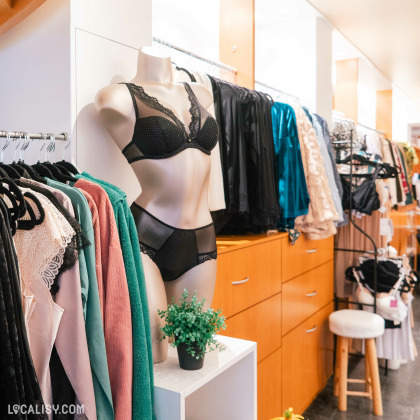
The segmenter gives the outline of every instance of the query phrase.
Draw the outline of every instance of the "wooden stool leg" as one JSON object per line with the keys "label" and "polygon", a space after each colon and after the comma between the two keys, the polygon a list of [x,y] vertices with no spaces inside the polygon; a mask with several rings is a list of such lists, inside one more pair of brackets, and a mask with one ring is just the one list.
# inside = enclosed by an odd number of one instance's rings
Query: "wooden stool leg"
{"label": "wooden stool leg", "polygon": [[366,347],[368,350],[367,354],[368,358],[369,370],[371,378],[373,399],[374,413],[375,415],[382,416],[383,414],[382,400],[379,373],[378,363],[376,353],[375,339],[371,338],[366,340]]}
{"label": "wooden stool leg", "polygon": [[364,360],[365,364],[365,380],[366,382],[365,387],[365,391],[369,393],[370,394],[369,398],[372,399],[372,393],[371,378],[369,368],[368,348],[367,347],[365,343],[365,356]]}
{"label": "wooden stool leg", "polygon": [[339,382],[339,396],[338,407],[340,411],[347,411],[347,381],[348,359],[348,339],[345,337],[341,337],[340,343],[340,347],[339,349],[340,353]]}
{"label": "wooden stool leg", "polygon": [[333,393],[335,397],[339,395],[339,373],[340,365],[341,345],[341,337],[337,336],[336,350],[335,359],[336,357],[335,363],[334,384],[334,389]]}

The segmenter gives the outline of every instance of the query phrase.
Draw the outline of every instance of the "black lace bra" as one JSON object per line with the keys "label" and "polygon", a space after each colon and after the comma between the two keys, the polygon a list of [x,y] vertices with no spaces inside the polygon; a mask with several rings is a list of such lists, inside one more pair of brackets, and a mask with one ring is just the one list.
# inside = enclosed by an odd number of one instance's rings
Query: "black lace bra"
{"label": "black lace bra", "polygon": [[218,126],[216,121],[207,110],[202,107],[188,83],[183,83],[188,95],[191,106],[189,111],[191,116],[191,120],[188,127],[190,132],[187,133],[185,124],[169,109],[160,104],[158,99],[147,94],[143,88],[132,83],[125,83],[131,95],[136,115],[136,121],[132,140],[122,151],[129,163],[144,159],[164,159],[175,155],[188,148],[196,148],[208,155],[218,142]]}

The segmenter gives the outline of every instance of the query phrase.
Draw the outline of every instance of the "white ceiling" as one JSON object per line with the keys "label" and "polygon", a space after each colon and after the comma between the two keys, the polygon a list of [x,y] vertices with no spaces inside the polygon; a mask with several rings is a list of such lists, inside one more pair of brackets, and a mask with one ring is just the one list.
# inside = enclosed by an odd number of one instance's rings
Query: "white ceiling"
{"label": "white ceiling", "polygon": [[420,0],[353,0],[349,1],[339,0],[306,0],[311,4],[323,15],[351,42],[383,72],[385,76],[389,79],[408,96],[420,104]]}

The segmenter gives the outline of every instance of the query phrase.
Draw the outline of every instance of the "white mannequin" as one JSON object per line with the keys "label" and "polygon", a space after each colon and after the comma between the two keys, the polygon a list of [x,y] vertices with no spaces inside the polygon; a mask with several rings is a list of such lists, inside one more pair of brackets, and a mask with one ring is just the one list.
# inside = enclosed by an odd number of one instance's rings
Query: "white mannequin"
{"label": "white mannequin", "polygon": [[[180,229],[195,229],[212,223],[208,203],[208,189],[210,169],[210,157],[197,149],[189,148],[167,159],[147,160],[139,160],[131,164],[142,188],[142,194],[134,201],[163,222]],[[206,299],[206,304],[210,307],[213,297],[216,278],[216,260],[211,260],[196,266],[174,281],[163,282],[159,269],[149,256],[142,253],[151,323],[153,362],[157,363],[166,359],[168,343],[159,339],[163,336],[158,326],[164,326],[157,314],[158,309],[164,310],[173,297],[179,299],[184,289],[188,290],[191,295],[196,289],[198,297]],[[153,48],[146,47],[139,50],[137,73],[131,83],[142,86],[147,94],[158,99],[161,104],[170,109],[186,126],[187,132],[190,119],[190,103],[184,85],[173,82],[171,57],[163,56]],[[132,139],[136,118],[131,95],[124,84],[106,86],[99,91],[95,98],[95,107],[100,118],[120,149],[124,148]],[[198,100],[205,109],[212,103],[212,95],[206,87],[191,82],[191,87]]]}

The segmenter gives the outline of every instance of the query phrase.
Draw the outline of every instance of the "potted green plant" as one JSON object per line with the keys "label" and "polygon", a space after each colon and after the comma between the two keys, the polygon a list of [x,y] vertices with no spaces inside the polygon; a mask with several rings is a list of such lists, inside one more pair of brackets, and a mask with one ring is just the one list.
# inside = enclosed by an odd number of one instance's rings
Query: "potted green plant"
{"label": "potted green plant", "polygon": [[205,299],[198,300],[196,290],[190,300],[188,297],[188,292],[185,288],[178,303],[173,298],[166,311],[158,310],[159,317],[165,319],[165,326],[160,328],[164,334],[162,339],[173,337],[174,341],[171,345],[177,349],[180,367],[187,370],[194,370],[201,369],[203,365],[205,353],[213,351],[217,349],[223,350],[221,344],[216,341],[214,336],[222,329],[226,328],[225,321],[225,317],[221,314],[222,310],[215,310],[211,308],[204,309]]}

